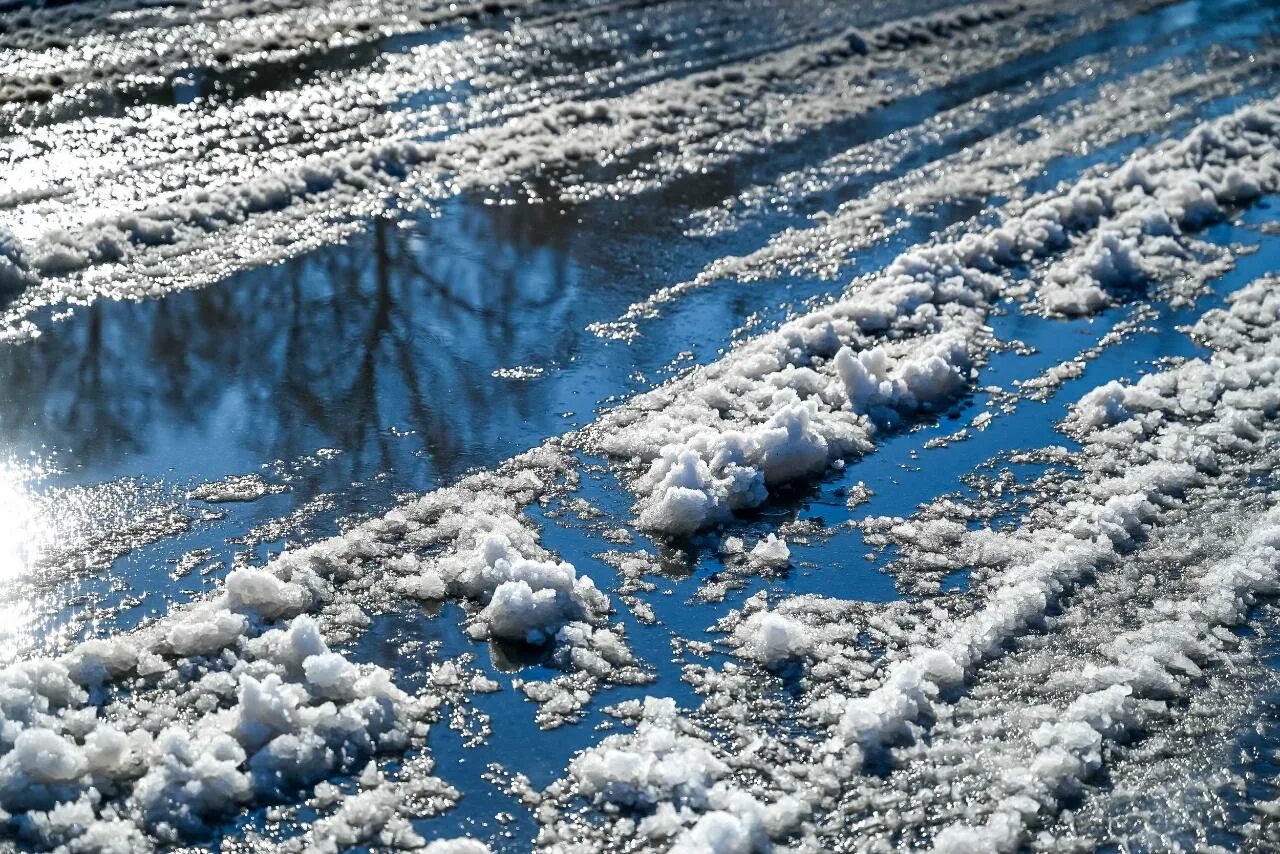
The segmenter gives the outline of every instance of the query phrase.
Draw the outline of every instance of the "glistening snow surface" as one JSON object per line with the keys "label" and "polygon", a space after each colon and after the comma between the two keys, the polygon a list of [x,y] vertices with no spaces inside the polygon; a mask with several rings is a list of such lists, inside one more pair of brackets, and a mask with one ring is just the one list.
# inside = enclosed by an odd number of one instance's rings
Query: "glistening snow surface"
{"label": "glistening snow surface", "polygon": [[79,852],[425,850],[598,852],[1270,850],[1280,846],[1279,661],[1280,519],[1272,473],[1280,462],[1280,79],[1279,10],[1267,2],[682,2],[313,0],[113,2],[1,8],[0,339],[0,849]]}

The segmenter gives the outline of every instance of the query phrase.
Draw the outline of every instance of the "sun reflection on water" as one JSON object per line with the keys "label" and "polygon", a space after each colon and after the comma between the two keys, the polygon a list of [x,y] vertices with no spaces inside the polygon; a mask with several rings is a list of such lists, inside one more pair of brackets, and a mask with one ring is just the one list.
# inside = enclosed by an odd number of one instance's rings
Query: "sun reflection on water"
{"label": "sun reflection on water", "polygon": [[40,466],[10,460],[0,463],[0,661],[11,661],[31,645],[37,609],[33,608],[30,585],[31,575],[48,545],[51,533],[45,509],[34,490],[35,485],[47,475],[47,470]]}

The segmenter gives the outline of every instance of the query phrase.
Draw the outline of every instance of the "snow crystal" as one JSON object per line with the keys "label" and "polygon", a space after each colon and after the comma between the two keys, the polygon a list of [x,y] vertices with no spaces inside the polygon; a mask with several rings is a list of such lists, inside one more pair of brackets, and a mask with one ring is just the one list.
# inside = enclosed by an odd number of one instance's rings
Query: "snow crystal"
{"label": "snow crystal", "polygon": [[772,611],[762,611],[751,615],[734,633],[735,638],[740,644],[741,653],[771,666],[790,659],[803,656],[811,647],[814,641],[810,629],[794,619]]}

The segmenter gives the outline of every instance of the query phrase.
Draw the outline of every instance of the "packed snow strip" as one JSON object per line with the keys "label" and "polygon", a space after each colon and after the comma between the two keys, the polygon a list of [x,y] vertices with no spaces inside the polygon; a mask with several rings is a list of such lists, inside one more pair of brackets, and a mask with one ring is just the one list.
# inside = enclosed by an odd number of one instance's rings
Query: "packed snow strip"
{"label": "packed snow strip", "polygon": [[1063,193],[1045,195],[994,229],[906,252],[879,275],[855,284],[844,299],[746,343],[722,359],[605,415],[586,432],[589,445],[638,471],[632,481],[640,527],[669,535],[687,535],[728,519],[734,511],[761,505],[777,485],[821,476],[835,461],[868,452],[877,429],[939,406],[966,390],[991,341],[985,317],[994,299],[1023,293],[1028,286],[1000,272],[1071,249],[1039,277],[1037,298],[1061,312],[1086,313],[1110,303],[1112,291],[1179,276],[1197,265],[1184,234],[1278,186],[1277,154],[1280,107],[1267,100],[1196,128],[1188,137],[1138,154],[1109,174],[1086,178]]}
{"label": "packed snow strip", "polygon": [[[454,599],[468,610],[471,637],[554,644],[565,672],[583,671],[597,682],[619,678],[644,681],[620,634],[603,625],[609,599],[570,565],[552,559],[518,518],[520,507],[551,492],[559,479],[572,473],[554,448],[519,457],[498,472],[473,475],[457,486],[437,491],[331,539],[281,555],[264,568],[236,567],[216,593],[134,632],[83,642],[64,655],[32,658],[0,670],[5,699],[0,708],[0,807],[6,814],[7,832],[35,846],[140,850],[202,837],[244,806],[291,799],[338,773],[356,773],[376,756],[421,746],[443,690],[493,690],[444,664],[426,692],[411,697],[380,667],[353,662],[330,647],[326,637],[349,640],[370,624],[366,611],[411,599]],[[344,819],[334,818],[333,829],[340,841]],[[370,796],[364,809],[373,810],[383,796]],[[384,824],[396,811],[384,803]],[[392,835],[409,832],[392,821]]]}
{"label": "packed snow strip", "polygon": [[[803,203],[823,194],[837,192],[858,182],[891,174],[909,153],[954,136],[982,135],[1003,136],[1003,132],[992,134],[991,128],[1009,116],[1031,110],[1071,89],[1081,88],[1091,79],[1103,80],[1121,74],[1121,63],[1110,51],[1054,69],[1028,87],[997,90],[925,117],[919,124],[897,130],[869,143],[856,145],[817,163],[783,174],[766,184],[752,185],[712,205],[690,213],[686,235],[710,238],[729,233],[774,211],[797,215]],[[1148,85],[1162,91],[1172,85],[1165,75],[1176,66],[1186,76],[1197,73],[1189,64],[1175,62],[1134,74]],[[1034,117],[1019,125],[1037,122]],[[1009,143],[1016,146],[1021,142],[1011,139]]]}
{"label": "packed snow strip", "polygon": [[[907,722],[918,717],[931,700],[995,654],[1010,636],[1021,633],[1077,581],[1116,563],[1157,516],[1158,509],[1223,471],[1222,454],[1251,450],[1262,435],[1259,428],[1276,413],[1277,342],[1276,311],[1280,304],[1272,280],[1261,280],[1233,297],[1230,314],[1216,310],[1201,321],[1196,331],[1219,348],[1211,361],[1192,360],[1174,369],[1148,375],[1130,388],[1114,381],[1083,397],[1068,423],[1085,445],[1082,453],[1102,479],[1093,488],[1094,500],[1068,503],[1063,516],[1071,521],[1036,550],[1042,555],[1029,564],[1006,571],[986,594],[986,606],[961,622],[938,631],[944,641],[895,667],[878,690],[847,705],[837,729],[840,739],[864,745],[878,745],[901,735]],[[1221,593],[1226,600],[1197,600],[1209,612],[1226,614],[1226,601],[1234,602],[1244,594],[1231,587]],[[1251,561],[1232,560],[1206,577],[1217,580]],[[1272,550],[1273,533],[1264,533],[1258,542],[1265,553]],[[1268,592],[1265,584],[1253,592]]]}
{"label": "packed snow strip", "polygon": [[[793,82],[805,88],[768,86],[777,75],[795,73],[784,63],[775,63],[762,74],[747,75],[752,88],[739,90],[735,84],[725,91],[756,99],[739,101],[731,109],[744,111],[713,137],[684,135],[659,149],[649,144],[635,151],[651,154],[651,159],[633,164],[622,175],[595,188],[589,184],[572,187],[561,193],[561,201],[634,195],[668,186],[673,178],[695,175],[701,170],[720,167],[744,156],[757,155],[820,130],[926,91],[938,91],[967,78],[1026,57],[1047,52],[1115,22],[1136,16],[1164,4],[1144,0],[1134,3],[1099,6],[1081,15],[1034,3],[953,9],[848,34],[848,47],[838,38],[788,65],[803,71]],[[725,82],[737,83],[731,70]],[[859,41],[869,45],[864,57]]]}
{"label": "packed snow strip", "polygon": [[[467,190],[510,187],[529,177],[554,178],[561,201],[646,190],[782,142],[777,128],[785,128],[788,140],[873,108],[920,87],[937,87],[959,76],[1053,46],[1150,4],[1107,5],[1064,26],[1028,35],[1029,25],[1062,17],[1050,4],[998,4],[907,19],[648,86],[619,97],[557,104],[497,125],[430,142],[395,136],[306,156],[243,179],[234,176],[122,206],[113,200],[92,207],[50,208],[39,233],[26,236],[14,264],[24,271],[53,277],[48,288],[9,313],[11,330],[41,304],[66,298],[91,299],[100,294],[142,296],[171,287],[201,284],[243,266],[267,262],[308,248],[286,235],[328,229],[338,211],[380,211],[393,191],[400,206],[412,208]],[[228,235],[272,213],[287,212],[293,222],[270,239],[250,228],[251,240],[211,241],[210,234]],[[164,272],[187,251],[213,251],[218,261],[192,266],[182,278]],[[588,163],[625,178],[587,182],[577,173]],[[861,83],[847,85],[851,70]],[[323,239],[341,239],[341,231]]]}
{"label": "packed snow strip", "polygon": [[[27,129],[12,145],[13,169],[0,179],[0,197],[7,206],[56,198],[60,207],[85,208],[145,204],[158,187],[204,186],[267,175],[281,163],[348,146],[359,140],[438,136],[493,123],[552,102],[582,100],[606,92],[617,93],[685,67],[697,68],[699,56],[686,40],[670,40],[661,58],[636,57],[618,47],[620,23],[607,18],[584,23],[568,33],[549,27],[543,18],[525,23],[518,34],[485,30],[383,57],[372,67],[325,73],[301,85],[232,100],[213,109],[204,101],[131,110],[122,115]],[[562,56],[565,40],[599,41],[614,47],[587,67]],[[14,212],[15,220],[34,223],[22,229],[29,235],[59,210],[46,204]],[[737,20],[723,10],[699,20],[722,39]],[[448,95],[428,104],[414,105],[414,96],[426,91]],[[653,39],[667,34],[660,23],[647,31]],[[80,223],[63,218],[59,227],[74,230]]]}
{"label": "packed snow strip", "polygon": [[947,691],[961,686],[969,674],[1000,653],[1005,644],[1030,630],[1060,598],[1082,580],[1115,564],[1142,539],[1144,529],[1153,522],[1160,504],[1177,497],[1204,480],[1194,466],[1157,461],[1100,486],[1106,500],[1070,502],[1063,511],[1072,520],[1065,530],[1051,531],[1041,544],[1041,557],[1006,571],[986,596],[986,606],[960,621],[939,628],[939,644],[921,649],[890,668],[875,691],[845,703],[828,749],[852,774],[861,770],[862,751],[882,749],[911,734],[912,727],[930,715],[933,703]]}
{"label": "packed snow strip", "polygon": [[1042,821],[1041,813],[1057,804],[1059,792],[1077,791],[1102,765],[1102,743],[1123,738],[1138,727],[1142,702],[1177,697],[1201,674],[1201,665],[1224,645],[1216,630],[1242,623],[1258,596],[1280,593],[1280,513],[1273,512],[1259,521],[1241,551],[1223,562],[1212,565],[1192,582],[1192,591],[1204,598],[1156,603],[1160,619],[1116,637],[1108,646],[1116,664],[1110,667],[1087,666],[1081,677],[1091,688],[1070,702],[1055,721],[1044,722],[1030,736],[1038,750],[1026,767],[1010,770],[1019,792],[1005,796],[979,828],[958,822],[937,834],[934,850],[944,852],[1017,851],[1031,829]]}
{"label": "packed snow strip", "polygon": [[[132,2],[106,4],[106,9],[93,9],[94,4],[20,10],[1,14],[6,36],[0,44],[0,61],[9,72],[0,88],[0,102],[44,99],[82,87],[97,87],[142,78],[160,78],[193,67],[215,68],[359,44],[481,14],[487,9],[482,3],[406,2],[402,0],[345,0],[337,3],[273,2],[247,16],[243,4],[236,2],[201,3],[188,8],[176,3],[163,12]],[[509,7],[540,6],[513,0]]]}
{"label": "packed snow strip", "polygon": [[[896,770],[884,781],[862,778],[866,804],[907,811],[925,801],[929,807],[900,821],[846,812],[844,820],[860,828],[868,850],[890,838],[926,847],[936,836],[943,850],[1055,850],[1055,834],[1072,834],[1069,814],[1060,825],[1054,818],[1061,804],[1083,797],[1106,802],[1114,796],[1103,773],[1114,762],[1153,759],[1196,747],[1169,742],[1166,730],[1184,730],[1178,739],[1204,740],[1211,728],[1204,722],[1181,722],[1189,703],[1200,703],[1202,692],[1218,695],[1218,716],[1247,716],[1248,705],[1238,706],[1256,673],[1240,640],[1219,627],[1206,634],[1176,615],[1198,612],[1205,591],[1199,582],[1245,541],[1258,503],[1267,504],[1265,496],[1245,496],[1235,477],[1190,496],[1186,506],[1171,505],[1151,533],[1150,543],[1070,598],[1061,614],[1046,617],[1043,634],[1029,635],[992,663],[954,707],[934,703],[935,720],[915,732],[916,740],[892,752]],[[1170,779],[1166,805],[1150,818],[1155,832],[1194,833],[1198,822],[1212,822],[1209,812],[1182,814],[1177,792],[1193,781]],[[1086,847],[1119,839],[1095,828],[1075,842]],[[1237,530],[1221,533],[1199,521],[1208,518]],[[1220,746],[1211,741],[1197,749],[1214,754]],[[1097,812],[1116,815],[1116,808],[1098,805]]]}
{"label": "packed snow strip", "polygon": [[[320,4],[312,0],[271,0],[250,5],[237,1],[153,3],[121,0],[89,4],[41,5],[0,12],[0,55],[11,73],[0,90],[0,103],[77,97],[89,90],[128,89],[130,84],[159,81],[195,69],[213,71],[254,66],[377,43],[389,37],[415,34],[439,25],[467,22],[508,26],[512,21],[552,25],[623,11],[635,3],[587,3],[558,0],[503,0],[499,2],[446,3],[435,0],[349,0]],[[355,52],[348,62],[365,62]]]}
{"label": "packed snow strip", "polygon": [[[1197,561],[1195,545],[1159,551],[1117,580],[1111,601],[1101,596],[1097,606],[1121,612],[1116,619],[1124,629],[1113,634],[1073,619],[1099,647],[1100,663],[1077,664],[1053,680],[1071,691],[1051,715],[1030,718],[1028,740],[1032,749],[1007,769],[1001,795],[982,820],[957,822],[937,835],[938,851],[1017,850],[1029,840],[1028,832],[1054,815],[1063,793],[1078,792],[1097,771],[1116,742],[1143,730],[1203,685],[1209,665],[1233,658],[1240,640],[1224,630],[1242,623],[1259,599],[1280,591],[1280,533],[1274,508],[1254,518],[1249,495],[1257,491],[1264,506],[1272,503],[1265,489],[1249,486],[1255,475],[1273,466],[1278,367],[1277,311],[1280,307],[1274,278],[1258,281],[1232,297],[1230,311],[1212,311],[1197,326],[1194,333],[1215,350],[1211,359],[1190,361],[1127,386],[1108,384],[1082,399],[1070,422],[1094,471],[1120,472],[1151,459],[1189,459],[1212,482],[1193,511],[1174,517],[1194,540],[1213,542],[1210,519],[1234,529],[1241,542],[1229,547],[1228,557]],[[1126,600],[1151,581],[1151,567],[1166,569],[1150,605],[1125,615]],[[1190,566],[1178,575],[1178,555]]]}
{"label": "packed snow strip", "polygon": [[[1039,115],[894,179],[876,182],[869,191],[818,217],[808,228],[788,228],[751,253],[719,259],[693,279],[662,288],[631,306],[616,321],[597,323],[591,328],[600,336],[632,340],[639,334],[639,320],[656,317],[663,305],[724,280],[755,281],[785,274],[835,277],[857,253],[905,229],[911,220],[893,213],[921,214],[941,203],[1022,197],[1024,183],[1038,177],[1055,158],[1102,149],[1130,138],[1154,134],[1192,115],[1212,100],[1237,93],[1250,79],[1260,79],[1275,58],[1250,54],[1221,62],[1209,71],[1197,72],[1184,60],[1176,60],[1100,88],[1092,98],[1076,100],[1051,113]],[[830,190],[830,183],[866,173],[872,168],[885,170],[886,142],[904,159],[918,151],[920,138],[979,131],[998,109],[1011,109],[1033,97],[1023,92],[982,98],[929,118],[919,129],[856,147],[820,167],[789,175],[768,188],[754,188],[749,197],[758,204]],[[1065,86],[1104,70],[1092,56],[1051,80],[1050,86]],[[1037,98],[1053,93],[1036,88]]]}

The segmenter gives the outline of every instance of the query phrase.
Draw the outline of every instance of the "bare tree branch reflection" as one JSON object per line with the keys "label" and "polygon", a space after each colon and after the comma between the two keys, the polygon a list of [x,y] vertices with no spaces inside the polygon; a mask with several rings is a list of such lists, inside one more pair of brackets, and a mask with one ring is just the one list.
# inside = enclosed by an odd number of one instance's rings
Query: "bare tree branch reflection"
{"label": "bare tree branch reflection", "polygon": [[[121,467],[165,437],[211,437],[185,448],[190,456],[210,452],[221,442],[235,441],[255,460],[285,459],[322,447],[342,448],[341,477],[360,481],[393,468],[424,469],[424,477],[451,478],[491,453],[505,453],[525,421],[551,418],[535,384],[493,379],[495,368],[556,362],[570,355],[589,317],[580,293],[573,227],[542,206],[511,208],[458,203],[446,216],[404,228],[383,219],[345,245],[323,249],[282,265],[242,274],[218,286],[142,303],[99,303],[60,325],[59,333],[0,350],[0,441],[13,448],[60,448],[71,464],[98,471]],[[412,440],[398,439],[392,429],[417,431]]]}

